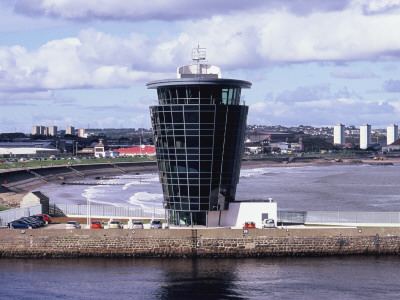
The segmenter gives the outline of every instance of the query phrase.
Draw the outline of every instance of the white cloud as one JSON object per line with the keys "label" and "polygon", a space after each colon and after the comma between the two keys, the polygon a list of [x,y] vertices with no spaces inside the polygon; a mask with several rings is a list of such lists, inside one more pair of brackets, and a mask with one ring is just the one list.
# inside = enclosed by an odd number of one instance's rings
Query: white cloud
{"label": "white cloud", "polygon": [[28,15],[38,15],[56,18],[81,21],[100,20],[126,20],[134,22],[145,20],[179,20],[203,18],[207,18],[214,15],[229,14],[239,11],[268,10],[285,10],[297,15],[306,15],[318,11],[336,11],[341,10],[347,7],[350,1],[348,0],[304,0],[300,1],[284,0],[271,0],[267,1],[261,0],[244,1],[232,0],[194,0],[190,1],[184,0],[154,0],[150,2],[139,0],[87,0],[83,1],[79,0],[17,0],[15,7],[17,12]]}
{"label": "white cloud", "polygon": [[[258,2],[259,9],[255,10],[253,4],[246,10],[239,10],[246,6],[238,1],[233,4],[233,8],[224,13],[222,4],[218,5],[214,13],[202,13],[196,21],[180,20],[178,24],[180,31],[164,35],[150,37],[144,33],[132,32],[130,36],[124,38],[91,29],[82,30],[78,36],[50,41],[34,51],[29,51],[22,46],[0,47],[0,91],[45,91],[50,89],[127,87],[140,82],[172,76],[176,67],[188,62],[190,50],[198,41],[208,48],[208,62],[221,66],[223,70],[244,69],[263,69],[271,65],[315,61],[346,61],[399,59],[400,47],[400,32],[392,29],[400,27],[400,13],[393,11],[389,14],[364,14],[365,1],[353,1],[353,5],[334,6],[334,2],[330,1],[324,6],[311,1],[304,1],[309,5],[305,10],[307,14],[300,13],[300,8],[287,1],[274,1],[269,5],[263,5]],[[84,18],[91,14],[100,17],[108,14],[110,18],[118,19],[130,14],[147,16],[156,5],[142,2],[110,1],[73,1],[37,0],[35,1],[19,1],[17,8],[21,11],[65,18]],[[332,76],[352,78],[369,77],[375,75],[367,70],[360,73],[344,70]],[[159,11],[168,6],[168,13],[187,1],[180,1],[173,2],[159,1]],[[200,2],[195,2],[190,8],[200,7]]]}
{"label": "white cloud", "polygon": [[157,68],[149,59],[147,49],[151,48],[142,36],[134,34],[128,39],[121,39],[91,29],[82,31],[78,37],[50,41],[35,51],[29,51],[22,46],[0,47],[0,92],[32,92],[71,88],[97,88],[128,87],[138,82],[143,82],[154,78],[162,78],[164,74],[150,71]]}
{"label": "white cloud", "polygon": [[369,69],[364,70],[362,71],[358,71],[347,68],[346,69],[342,69],[338,71],[334,71],[330,73],[333,77],[340,78],[354,79],[371,78],[377,77],[377,75]]}
{"label": "white cloud", "polygon": [[346,124],[359,124],[368,123],[379,127],[383,127],[390,123],[398,123],[399,101],[368,101],[353,99],[345,99],[326,99],[315,101],[293,103],[277,102],[259,102],[249,106],[249,123],[254,124],[266,124],[273,125],[277,124],[295,126],[302,124],[315,125],[319,126],[324,125],[330,126],[339,122]]}

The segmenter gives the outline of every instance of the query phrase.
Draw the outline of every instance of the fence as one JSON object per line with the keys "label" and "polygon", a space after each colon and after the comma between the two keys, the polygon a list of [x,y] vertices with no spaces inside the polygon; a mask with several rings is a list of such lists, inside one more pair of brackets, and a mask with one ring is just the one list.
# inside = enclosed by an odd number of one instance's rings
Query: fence
{"label": "fence", "polygon": [[32,206],[21,208],[17,208],[4,211],[0,211],[0,227],[6,226],[7,224],[8,223],[19,218],[24,217],[30,216],[36,214],[41,214],[42,212],[42,205],[35,205],[37,206]]}
{"label": "fence", "polygon": [[370,212],[336,211],[278,211],[278,223],[296,224],[313,223],[311,224],[342,223],[375,223],[400,224],[400,212]]}
{"label": "fence", "polygon": [[[165,217],[164,213],[160,213],[145,211],[143,209],[139,209],[135,207],[125,206],[121,207],[106,205],[90,205],[90,216],[107,217],[113,217],[136,218],[163,218]],[[87,216],[88,212],[87,205],[71,204],[52,204],[49,208],[50,215],[57,216]]]}

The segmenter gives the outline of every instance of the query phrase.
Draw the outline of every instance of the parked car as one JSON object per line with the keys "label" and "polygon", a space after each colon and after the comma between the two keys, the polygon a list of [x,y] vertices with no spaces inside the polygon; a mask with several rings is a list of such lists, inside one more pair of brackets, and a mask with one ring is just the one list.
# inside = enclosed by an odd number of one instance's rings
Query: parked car
{"label": "parked car", "polygon": [[133,222],[133,229],[143,229],[144,227],[143,222],[141,220],[137,220]]}
{"label": "parked car", "polygon": [[97,221],[92,221],[90,228],[91,229],[103,229],[104,227],[102,223],[103,222]]}
{"label": "parked car", "polygon": [[49,223],[45,220],[44,216],[40,215],[35,215],[31,216],[31,217],[37,220],[39,220],[43,222],[45,226],[46,225]]}
{"label": "parked car", "polygon": [[275,220],[273,219],[264,219],[262,224],[262,228],[274,228],[276,227],[275,222]]}
{"label": "parked car", "polygon": [[35,227],[41,227],[45,225],[45,222],[41,220],[36,219],[32,217],[23,217],[18,220],[28,221],[26,222],[31,223],[38,225]]}
{"label": "parked car", "polygon": [[246,221],[243,226],[243,229],[252,229],[256,228],[255,222],[251,221]]}
{"label": "parked car", "polygon": [[11,229],[30,229],[37,228],[37,224],[33,223],[28,223],[30,222],[22,220],[18,219],[20,220],[15,220],[8,223],[7,226]]}
{"label": "parked car", "polygon": [[68,221],[66,224],[65,229],[81,229],[81,225],[76,221]]}
{"label": "parked car", "polygon": [[37,214],[35,215],[42,216],[43,216],[48,223],[50,224],[52,222],[52,218],[47,214]]}
{"label": "parked car", "polygon": [[150,228],[153,229],[162,229],[162,224],[161,220],[152,220],[150,224]]}
{"label": "parked car", "polygon": [[109,225],[109,229],[123,229],[123,225],[121,221],[117,220],[114,220],[110,222]]}

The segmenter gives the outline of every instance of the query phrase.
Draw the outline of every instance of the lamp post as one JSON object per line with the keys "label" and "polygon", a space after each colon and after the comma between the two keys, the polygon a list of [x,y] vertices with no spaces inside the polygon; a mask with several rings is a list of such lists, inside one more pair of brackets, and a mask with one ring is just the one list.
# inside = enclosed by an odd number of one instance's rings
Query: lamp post
{"label": "lamp post", "polygon": [[86,199],[87,197],[87,229],[90,229],[91,217],[91,205],[90,192],[88,192]]}

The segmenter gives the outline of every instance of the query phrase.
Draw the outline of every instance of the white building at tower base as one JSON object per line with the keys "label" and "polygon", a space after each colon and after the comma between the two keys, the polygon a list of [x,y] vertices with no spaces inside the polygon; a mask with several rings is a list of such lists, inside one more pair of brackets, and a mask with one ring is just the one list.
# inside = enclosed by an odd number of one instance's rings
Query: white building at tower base
{"label": "white building at tower base", "polygon": [[262,224],[263,220],[267,219],[271,219],[275,220],[275,224],[277,224],[277,203],[271,199],[266,200],[248,201],[236,201],[229,203],[229,207],[228,210],[220,211],[208,211],[208,227],[224,227],[243,228],[244,223],[250,221],[255,223],[257,228],[262,228]]}

